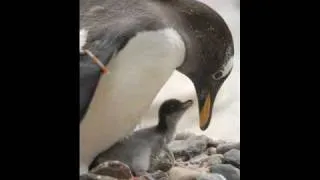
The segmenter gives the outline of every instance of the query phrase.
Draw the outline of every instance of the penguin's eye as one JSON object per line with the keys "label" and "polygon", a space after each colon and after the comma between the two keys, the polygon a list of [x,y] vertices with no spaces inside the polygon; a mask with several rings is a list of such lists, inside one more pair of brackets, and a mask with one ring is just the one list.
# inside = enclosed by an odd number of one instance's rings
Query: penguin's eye
{"label": "penguin's eye", "polygon": [[215,80],[219,80],[225,77],[232,71],[233,67],[233,57],[230,57],[228,61],[228,62],[221,67],[220,67],[218,71],[213,74],[212,73],[212,78]]}
{"label": "penguin's eye", "polygon": [[218,71],[212,75],[213,79],[215,80],[219,80],[225,76],[223,76],[224,74],[222,70],[220,70]]}

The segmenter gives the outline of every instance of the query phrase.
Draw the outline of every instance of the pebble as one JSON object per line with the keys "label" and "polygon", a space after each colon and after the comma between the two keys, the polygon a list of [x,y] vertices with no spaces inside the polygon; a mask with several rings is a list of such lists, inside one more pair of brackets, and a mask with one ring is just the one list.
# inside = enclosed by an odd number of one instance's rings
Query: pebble
{"label": "pebble", "polygon": [[173,167],[169,172],[169,180],[227,180],[223,175],[215,173],[208,173],[204,171],[199,170],[195,170],[187,168],[177,167]]}
{"label": "pebble", "polygon": [[216,148],[214,147],[209,147],[206,152],[208,156],[209,155],[212,155],[217,153],[216,150]]}
{"label": "pebble", "polygon": [[222,163],[223,155],[219,154],[216,154],[209,156],[207,159],[200,164],[200,167],[209,167],[213,165],[221,164]]}
{"label": "pebble", "polygon": [[231,164],[240,169],[240,150],[236,149],[233,149],[229,151],[224,154],[224,157],[223,162],[227,164]]}
{"label": "pebble", "polygon": [[215,173],[221,174],[222,175],[228,180],[240,180],[240,170],[237,168],[229,164],[219,164],[211,166],[210,171],[210,172]]}
{"label": "pebble", "polygon": [[201,173],[201,172],[187,168],[179,167],[173,167],[169,172],[169,180],[195,180]]}
{"label": "pebble", "polygon": [[223,154],[232,149],[236,149],[240,150],[240,142],[236,143],[229,143],[219,144],[216,149],[216,152],[220,154]]}

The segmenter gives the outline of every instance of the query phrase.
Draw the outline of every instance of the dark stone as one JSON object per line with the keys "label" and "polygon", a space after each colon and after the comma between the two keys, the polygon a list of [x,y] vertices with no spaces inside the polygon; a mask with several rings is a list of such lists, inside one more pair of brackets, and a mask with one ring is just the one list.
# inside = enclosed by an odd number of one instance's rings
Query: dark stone
{"label": "dark stone", "polygon": [[223,162],[227,164],[231,164],[240,169],[240,150],[234,149],[233,149],[229,151],[224,154],[224,157]]}
{"label": "dark stone", "polygon": [[113,177],[119,179],[130,179],[132,178],[132,174],[130,168],[125,164],[121,162],[117,161],[108,161],[99,165],[93,169],[92,168],[91,173],[98,175]]}
{"label": "dark stone", "polygon": [[218,164],[210,167],[210,172],[215,173],[221,174],[222,175],[228,180],[240,180],[240,170],[232,165],[228,164]]}
{"label": "dark stone", "polygon": [[236,149],[240,150],[240,142],[236,143],[229,143],[219,144],[217,147],[216,151],[218,154],[222,154],[226,153],[226,152],[231,150],[232,149]]}

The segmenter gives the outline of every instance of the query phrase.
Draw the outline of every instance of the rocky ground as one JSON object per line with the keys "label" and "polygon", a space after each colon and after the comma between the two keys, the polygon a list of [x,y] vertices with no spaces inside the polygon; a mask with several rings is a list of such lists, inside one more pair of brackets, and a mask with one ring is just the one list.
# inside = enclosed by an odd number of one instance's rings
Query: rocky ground
{"label": "rocky ground", "polygon": [[[162,151],[159,155],[152,157],[150,172],[149,176],[140,177],[136,180],[210,180],[240,180],[240,142],[233,143],[221,141],[215,141],[203,135],[199,136],[189,133],[181,133],[176,136],[174,141],[169,144],[169,149]],[[128,166],[120,162],[113,161],[111,162],[106,162],[93,169],[90,173],[81,177],[82,180],[114,180],[118,179],[125,180],[133,180],[132,174]]]}

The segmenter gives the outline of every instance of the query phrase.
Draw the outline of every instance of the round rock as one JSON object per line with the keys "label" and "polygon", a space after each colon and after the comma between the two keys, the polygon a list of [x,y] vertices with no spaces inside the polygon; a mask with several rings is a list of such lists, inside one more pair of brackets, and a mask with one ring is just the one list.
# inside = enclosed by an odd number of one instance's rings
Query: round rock
{"label": "round rock", "polygon": [[224,157],[223,162],[229,164],[231,164],[240,169],[240,151],[236,149],[233,149],[229,151],[224,154]]}
{"label": "round rock", "polygon": [[224,176],[227,180],[240,180],[240,170],[237,168],[229,164],[217,164],[219,165],[215,165],[211,166],[210,171],[210,172],[220,174]]}

